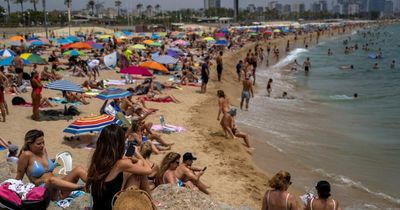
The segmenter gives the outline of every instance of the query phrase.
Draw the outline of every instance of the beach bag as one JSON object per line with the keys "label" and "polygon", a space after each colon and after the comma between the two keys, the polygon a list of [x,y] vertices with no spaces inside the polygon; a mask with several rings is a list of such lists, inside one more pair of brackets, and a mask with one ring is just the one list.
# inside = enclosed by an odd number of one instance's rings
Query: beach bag
{"label": "beach bag", "polygon": [[12,99],[12,105],[22,105],[26,103],[26,102],[22,97],[16,96]]}
{"label": "beach bag", "polygon": [[67,110],[67,115],[75,116],[80,115],[80,113],[76,107],[72,106],[70,106]]}
{"label": "beach bag", "polygon": [[112,202],[113,210],[157,210],[156,206],[153,203],[149,194],[145,191],[141,190],[134,186],[132,186],[115,194],[112,200]]}
{"label": "beach bag", "polygon": [[0,187],[0,209],[25,210],[46,210],[50,202],[50,195],[46,188],[42,187],[34,187],[31,191],[27,193],[27,200],[21,200],[21,198],[14,192],[10,190],[8,190],[8,185],[4,184]]}

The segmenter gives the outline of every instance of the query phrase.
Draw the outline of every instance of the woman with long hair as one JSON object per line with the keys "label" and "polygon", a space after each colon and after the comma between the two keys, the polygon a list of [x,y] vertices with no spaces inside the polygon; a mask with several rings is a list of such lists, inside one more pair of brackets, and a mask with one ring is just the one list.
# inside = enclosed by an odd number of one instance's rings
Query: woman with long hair
{"label": "woman with long hair", "polygon": [[91,188],[91,193],[93,197],[93,210],[112,210],[112,199],[117,192],[131,186],[135,186],[145,191],[149,192],[149,186],[147,177],[152,171],[150,166],[137,151],[133,151],[134,157],[125,157],[125,133],[123,129],[117,125],[109,125],[102,130],[97,141],[95,150],[93,154],[88,172],[87,188]]}
{"label": "woman with long hair", "polygon": [[157,174],[155,182],[157,186],[161,184],[175,184],[180,187],[184,187],[184,183],[176,177],[175,172],[176,169],[179,165],[179,160],[181,156],[180,154],[173,152],[169,152],[164,158],[161,163],[160,169]]}
{"label": "woman with long hair", "polygon": [[62,178],[54,176],[52,172],[53,172],[55,165],[53,161],[49,159],[44,140],[44,135],[43,131],[37,130],[29,130],[25,136],[25,141],[20,153],[17,168],[16,180],[22,180],[25,174],[28,176],[29,180],[37,186],[41,185],[45,185],[48,190],[53,201],[54,200],[68,196],[71,191],[78,190],[82,190],[83,186],[76,184],[80,179],[86,183],[87,174],[85,169],[79,166],[74,168],[69,174]]}
{"label": "woman with long hair", "polygon": [[276,175],[271,178],[268,182],[269,185],[272,189],[266,191],[263,201],[262,210],[296,210],[298,209],[295,197],[288,192],[287,191],[289,187],[292,183],[291,180],[291,176],[288,172],[284,171],[279,171]]}
{"label": "woman with long hair", "polygon": [[329,182],[322,180],[317,183],[316,187],[315,187],[318,193],[318,197],[310,199],[304,209],[307,210],[341,210],[340,205],[339,207],[339,202],[329,197],[331,197],[331,187]]}

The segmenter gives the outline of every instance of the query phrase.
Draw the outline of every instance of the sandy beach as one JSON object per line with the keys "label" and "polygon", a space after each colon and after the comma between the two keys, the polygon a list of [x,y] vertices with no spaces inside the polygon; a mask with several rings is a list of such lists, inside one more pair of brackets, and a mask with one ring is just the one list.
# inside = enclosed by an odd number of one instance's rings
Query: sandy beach
{"label": "sandy beach", "polygon": [[[263,196],[267,188],[267,181],[271,174],[275,175],[276,171],[260,170],[254,162],[263,161],[263,153],[268,152],[268,146],[263,145],[261,141],[255,140],[251,134],[251,142],[256,149],[252,155],[239,140],[226,139],[217,120],[218,109],[216,91],[220,89],[224,90],[233,105],[239,108],[239,99],[242,88],[238,82],[235,67],[239,59],[244,59],[249,49],[254,49],[255,43],[249,43],[239,50],[232,52],[226,52],[223,57],[224,67],[222,82],[217,82],[217,74],[214,65],[211,69],[210,81],[208,87],[207,94],[197,93],[201,88],[185,86],[180,90],[173,89],[167,91],[183,103],[158,103],[148,102],[148,107],[160,110],[148,117],[148,121],[159,125],[160,114],[165,117],[167,124],[181,126],[187,129],[185,132],[161,135],[168,142],[174,143],[172,150],[179,153],[192,152],[198,159],[193,165],[200,167],[207,166],[207,170],[202,179],[206,185],[210,186],[211,196],[222,202],[237,206],[246,206],[252,209],[260,209]],[[87,168],[93,150],[80,147],[87,145],[91,140],[91,136],[87,135],[79,140],[66,141],[63,139],[66,134],[62,132],[72,121],[61,120],[57,121],[42,121],[38,122],[30,120],[32,109],[27,107],[12,106],[11,102],[12,96],[7,93],[5,97],[8,104],[10,112],[6,123],[0,123],[0,135],[7,140],[11,141],[20,147],[22,146],[25,133],[31,129],[40,129],[44,131],[47,151],[50,157],[54,157],[58,153],[62,151],[68,151],[72,153],[74,166],[81,165]],[[97,115],[103,102],[101,99],[92,98],[89,105],[81,105],[77,108],[82,112],[80,116]],[[100,79],[121,79],[121,75],[114,70],[100,71]],[[286,42],[289,38],[293,42],[293,36],[271,40],[272,46],[277,45],[281,52],[285,52]],[[60,91],[44,89],[43,96],[48,97],[61,97]],[[83,82],[85,78],[72,77],[67,74],[63,77],[78,84]],[[256,91],[264,91],[266,81],[257,81]],[[27,101],[31,101],[30,92],[19,95]],[[164,155],[155,155],[151,158],[156,162],[160,162]],[[158,80],[165,81],[170,77],[166,76],[156,75]],[[299,192],[295,189],[290,189],[290,192],[299,195],[304,192]],[[47,109],[64,109],[61,104],[56,107]],[[302,43],[303,37],[299,36],[298,43]],[[3,160],[6,153],[4,150],[1,154]],[[260,43],[264,49],[267,43]],[[270,65],[274,64],[270,55]],[[121,88],[131,87],[127,85]],[[42,71],[43,66],[39,66]],[[320,39],[328,38],[327,36]]]}

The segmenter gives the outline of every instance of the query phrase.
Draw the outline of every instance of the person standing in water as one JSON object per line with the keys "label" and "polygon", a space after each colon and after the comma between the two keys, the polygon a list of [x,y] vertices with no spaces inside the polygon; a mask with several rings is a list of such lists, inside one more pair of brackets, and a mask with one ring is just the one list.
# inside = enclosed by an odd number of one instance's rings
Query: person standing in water
{"label": "person standing in water", "polygon": [[270,97],[272,90],[272,84],[273,80],[271,77],[268,81],[267,86],[266,90],[267,88],[267,96]]}
{"label": "person standing in water", "polygon": [[311,66],[310,58],[308,56],[306,60],[305,60],[303,64],[304,70],[307,74],[310,70]]}
{"label": "person standing in water", "polygon": [[243,88],[242,93],[240,107],[242,111],[243,103],[246,99],[246,111],[248,111],[248,108],[250,97],[254,97],[253,87],[252,83],[249,78],[250,77],[245,77],[245,80],[243,82]]}
{"label": "person standing in water", "polygon": [[392,60],[391,65],[390,63],[390,68],[393,69],[395,69],[395,60]]}

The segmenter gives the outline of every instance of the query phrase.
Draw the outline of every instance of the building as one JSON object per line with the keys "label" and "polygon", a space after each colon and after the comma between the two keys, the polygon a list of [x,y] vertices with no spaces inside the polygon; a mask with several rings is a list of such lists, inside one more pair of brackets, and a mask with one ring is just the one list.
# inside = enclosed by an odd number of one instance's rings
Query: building
{"label": "building", "polygon": [[351,15],[355,15],[360,13],[360,5],[358,4],[350,4],[349,3],[348,8],[347,14]]}
{"label": "building", "polygon": [[393,14],[394,10],[394,5],[393,1],[387,0],[386,0],[384,4],[384,10],[383,12],[387,15]]}
{"label": "building", "polygon": [[283,14],[287,15],[291,13],[291,5],[289,4],[285,4],[283,7]]}
{"label": "building", "polygon": [[311,6],[311,11],[314,12],[318,13],[319,12],[326,12],[328,11],[327,2],[326,0],[321,0],[317,2],[314,2]]}
{"label": "building", "polygon": [[248,4],[247,8],[247,12],[248,10],[251,14],[252,13],[256,11],[256,6],[253,4]]}
{"label": "building", "polygon": [[234,17],[237,21],[237,19],[239,15],[239,0],[234,0]]}
{"label": "building", "polygon": [[385,0],[369,0],[368,5],[368,12],[380,12],[380,13],[384,11],[386,2]]}
{"label": "building", "polygon": [[301,3],[302,4],[296,3],[292,4],[291,5],[291,12],[297,13],[301,13],[305,12],[305,5]]}
{"label": "building", "polygon": [[221,8],[221,0],[204,0],[204,10],[207,10],[211,8]]}

